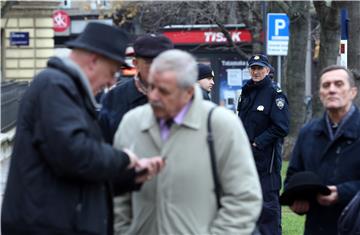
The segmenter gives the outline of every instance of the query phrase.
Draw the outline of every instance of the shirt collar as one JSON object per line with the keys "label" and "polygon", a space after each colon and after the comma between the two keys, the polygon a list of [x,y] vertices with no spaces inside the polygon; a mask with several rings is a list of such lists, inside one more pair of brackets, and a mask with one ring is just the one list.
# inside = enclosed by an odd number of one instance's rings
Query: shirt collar
{"label": "shirt collar", "polygon": [[326,114],[325,118],[328,131],[332,140],[338,136],[340,132],[340,130],[342,130],[344,125],[350,117],[355,111],[355,107],[353,104],[350,109],[337,125],[337,127],[335,133],[333,132],[332,128],[333,124],[332,124],[328,114]]}
{"label": "shirt collar", "polygon": [[[173,122],[177,124],[178,125],[182,124],[184,120],[186,115],[188,112],[190,108],[192,103],[192,98],[178,113],[173,119]],[[165,120],[163,119],[160,120],[161,123],[165,123]]]}

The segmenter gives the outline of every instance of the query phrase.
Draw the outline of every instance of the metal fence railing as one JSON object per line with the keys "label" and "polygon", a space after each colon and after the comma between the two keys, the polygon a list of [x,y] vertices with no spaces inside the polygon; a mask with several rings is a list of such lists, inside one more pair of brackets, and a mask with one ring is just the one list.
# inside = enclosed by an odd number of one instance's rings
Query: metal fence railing
{"label": "metal fence railing", "polygon": [[19,81],[10,80],[6,81],[2,81],[1,84],[1,134],[9,130],[14,127],[15,127],[19,104],[21,99],[29,84],[29,82],[25,81]]}

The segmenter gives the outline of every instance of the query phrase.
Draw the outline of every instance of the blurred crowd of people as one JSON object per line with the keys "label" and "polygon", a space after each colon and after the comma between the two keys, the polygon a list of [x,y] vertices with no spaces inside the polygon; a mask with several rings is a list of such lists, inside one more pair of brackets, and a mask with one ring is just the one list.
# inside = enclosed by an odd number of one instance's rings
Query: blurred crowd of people
{"label": "blurred crowd of people", "polygon": [[306,214],[305,234],[327,235],[338,234],[337,222],[344,208],[360,189],[360,159],[356,158],[360,150],[360,114],[353,102],[357,94],[353,74],[342,66],[330,66],[321,71],[319,95],[325,110],[323,117],[307,123],[301,130],[294,148],[284,184],[284,192],[280,196],[283,140],[289,132],[291,107],[285,94],[273,79],[274,69],[265,55],[255,54],[247,61],[251,78],[244,84],[237,108],[237,114],[211,102],[211,94],[216,78],[210,65],[197,63],[195,57],[186,51],[175,49],[171,40],[160,34],[147,34],[140,36],[133,42],[132,63],[136,72],[134,78],[119,82],[119,70],[129,67],[126,49],[131,42],[127,33],[121,29],[100,23],[90,22],[79,36],[66,44],[72,51],[68,57],[51,57],[45,69],[35,76],[21,103],[17,124],[15,140],[1,214],[1,232],[5,235],[49,235],[178,234],[226,234],[281,235],[281,204],[288,205],[296,214]]}

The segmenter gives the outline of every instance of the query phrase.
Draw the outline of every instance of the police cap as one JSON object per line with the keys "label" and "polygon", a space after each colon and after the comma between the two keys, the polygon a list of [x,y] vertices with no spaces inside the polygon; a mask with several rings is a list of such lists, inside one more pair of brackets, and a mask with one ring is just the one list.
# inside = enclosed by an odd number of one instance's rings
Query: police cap
{"label": "police cap", "polygon": [[266,55],[258,54],[253,56],[248,60],[248,67],[251,67],[256,65],[258,66],[265,67],[269,67],[269,63],[268,59]]}

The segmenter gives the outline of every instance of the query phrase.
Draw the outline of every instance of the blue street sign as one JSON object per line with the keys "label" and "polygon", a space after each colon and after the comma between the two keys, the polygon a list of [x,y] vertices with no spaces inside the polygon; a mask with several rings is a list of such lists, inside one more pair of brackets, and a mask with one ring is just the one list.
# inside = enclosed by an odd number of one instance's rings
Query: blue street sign
{"label": "blue street sign", "polygon": [[29,32],[10,32],[10,45],[13,46],[29,46]]}
{"label": "blue street sign", "polygon": [[270,55],[287,55],[287,51],[289,36],[289,19],[287,15],[282,13],[268,13],[267,16],[267,54]]}

